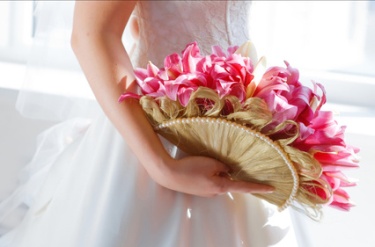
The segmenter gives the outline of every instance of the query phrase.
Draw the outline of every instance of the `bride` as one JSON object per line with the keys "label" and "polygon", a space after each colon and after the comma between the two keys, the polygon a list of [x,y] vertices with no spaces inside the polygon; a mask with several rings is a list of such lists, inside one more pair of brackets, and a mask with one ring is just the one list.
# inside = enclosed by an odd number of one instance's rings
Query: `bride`
{"label": "bride", "polygon": [[[116,101],[123,92],[136,92],[137,88],[133,71],[133,67],[145,67],[150,60],[160,67],[166,55],[183,50],[188,43],[198,41],[202,54],[208,54],[212,45],[219,45],[224,48],[241,44],[249,39],[248,26],[249,1],[77,1],[75,5],[71,45],[90,86],[103,111],[89,123],[71,120],[53,127],[45,133],[45,139],[68,126],[74,126],[69,133],[74,133],[74,140],[47,164],[39,169],[47,169],[42,186],[36,191],[24,190],[33,195],[27,212],[21,223],[0,238],[0,246],[48,247],[53,246],[75,247],[140,246],[220,246],[297,246],[297,242],[288,212],[279,213],[274,207],[252,196],[251,193],[272,193],[273,188],[265,185],[230,180],[224,175],[229,171],[227,166],[211,158],[195,156],[183,157],[174,146],[159,138],[150,126],[137,101],[129,99],[120,104]],[[130,53],[124,49],[121,38],[126,25],[131,25],[136,45]],[[34,157],[35,161],[48,157]]]}

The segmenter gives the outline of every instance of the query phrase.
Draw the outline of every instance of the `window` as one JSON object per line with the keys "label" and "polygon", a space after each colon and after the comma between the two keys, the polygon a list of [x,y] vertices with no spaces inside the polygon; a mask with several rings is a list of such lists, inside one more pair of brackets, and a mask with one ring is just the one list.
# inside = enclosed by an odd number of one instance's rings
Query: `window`
{"label": "window", "polygon": [[29,49],[32,43],[32,37],[34,28],[33,10],[35,6],[35,1],[0,1],[0,33],[2,34],[0,37],[0,60],[2,61],[22,63],[26,62]]}
{"label": "window", "polygon": [[371,69],[375,67],[375,49],[373,45],[375,40],[375,2],[368,1],[277,1],[254,1],[252,16],[253,28],[252,33],[258,47],[262,49],[262,53],[266,53],[275,58],[291,60],[298,67],[364,75],[375,76],[375,70]]}
{"label": "window", "polygon": [[[370,93],[375,92],[375,46],[371,45],[375,43],[375,2],[371,1],[253,1],[251,19],[252,27],[251,34],[259,55],[266,55],[270,65],[280,64],[283,59],[287,60],[291,65],[300,69],[302,77],[308,81],[312,79],[323,83],[329,92],[330,96],[329,100],[341,103],[371,106],[375,106],[375,101]],[[1,34],[0,39],[0,62],[26,63],[28,58],[36,21],[33,14],[38,4],[47,4],[52,1],[43,1],[39,3],[35,1],[0,1],[0,30]],[[60,50],[58,42],[49,42],[57,47],[50,47],[48,56],[52,57],[51,62],[47,64],[59,69],[66,69],[71,65],[66,54]],[[71,12],[72,2],[56,1],[61,5],[58,12]],[[54,18],[54,14],[50,14],[49,18]],[[353,95],[353,88],[357,90]],[[340,86],[340,92],[336,91]]]}
{"label": "window", "polygon": [[254,1],[251,15],[252,31],[252,37],[258,50],[259,55],[266,55],[269,64],[279,64],[286,59],[291,65],[300,69],[301,77],[307,82],[311,79],[323,83],[328,91],[329,100],[339,103],[369,106],[375,106],[374,94],[375,90],[375,46],[375,2],[371,1]]}

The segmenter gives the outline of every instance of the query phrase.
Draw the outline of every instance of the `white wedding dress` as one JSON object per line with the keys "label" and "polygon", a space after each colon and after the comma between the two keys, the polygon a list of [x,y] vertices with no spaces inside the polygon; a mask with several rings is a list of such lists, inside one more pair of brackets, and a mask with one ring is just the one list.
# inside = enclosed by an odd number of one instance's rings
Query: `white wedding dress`
{"label": "white wedding dress", "polygon": [[[240,194],[229,194],[212,198],[203,198],[180,193],[161,187],[150,178],[122,138],[103,113],[99,113],[96,119],[71,119],[51,128],[40,135],[37,153],[25,169],[27,178],[14,194],[0,204],[0,210],[27,205],[28,209],[22,221],[0,238],[0,247],[109,247],[121,246],[138,247],[223,247],[246,246],[256,247],[273,246],[298,246],[292,222],[288,211],[278,212],[276,208],[250,195]],[[140,30],[140,36],[132,55],[135,66],[145,66],[149,60],[160,66],[163,62],[163,58],[170,53],[182,51],[189,42],[197,41],[203,54],[210,53],[212,45],[219,45],[226,49],[230,45],[239,45],[248,39],[248,16],[250,4],[246,1],[141,1],[135,10]],[[174,157],[179,154],[176,148],[164,141],[166,147]]]}

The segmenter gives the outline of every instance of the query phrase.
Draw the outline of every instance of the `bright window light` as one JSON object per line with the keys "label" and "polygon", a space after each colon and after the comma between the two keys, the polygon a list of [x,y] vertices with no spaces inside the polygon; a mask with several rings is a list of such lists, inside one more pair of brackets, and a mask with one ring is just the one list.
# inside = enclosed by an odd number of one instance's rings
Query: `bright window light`
{"label": "bright window light", "polygon": [[[251,31],[251,38],[257,48],[259,56],[266,55],[269,65],[279,65],[285,59],[293,66],[301,70],[301,75],[307,78],[307,84],[311,79],[323,83],[328,89],[330,99],[338,103],[361,105],[375,107],[373,92],[375,92],[375,28],[375,1],[253,1],[250,15]],[[54,11],[45,11],[47,19],[40,22],[48,26],[50,22],[55,24],[48,30],[49,46],[30,50],[36,20],[33,14],[37,5],[35,1],[0,1],[0,65],[6,63],[26,64],[28,59],[37,57],[44,61],[43,69],[50,69],[51,75],[57,71],[62,75],[53,78],[65,78],[64,73],[76,73],[80,69],[72,53],[66,52],[63,48],[67,41],[60,38],[70,32],[64,25],[59,26],[59,23],[72,20],[61,20],[53,13],[71,13],[74,2],[66,1],[56,1],[55,4],[59,4],[58,10],[54,9],[52,1],[42,1],[38,3]],[[5,82],[13,84],[12,88],[16,88],[23,83],[18,81],[15,86],[13,70],[7,69],[1,68],[6,79],[0,81],[0,86],[4,86]],[[40,85],[44,85],[50,81],[48,77],[44,80],[37,80]],[[124,36],[129,41],[128,30]],[[64,89],[69,86],[65,82]],[[42,92],[45,86],[40,86]],[[43,32],[37,33],[43,36]],[[354,95],[352,88],[356,90]]]}
{"label": "bright window light", "polygon": [[298,68],[312,69],[375,76],[375,52],[374,46],[375,36],[375,3],[370,1],[253,1],[251,21],[252,25],[252,37],[261,55],[266,55],[270,62],[277,63],[285,59]]}
{"label": "bright window light", "polygon": [[10,7],[10,3],[5,1],[1,1],[0,4],[0,33],[3,35],[0,35],[0,47],[5,47],[8,42],[8,40],[9,36],[7,35],[9,32],[9,19]]}

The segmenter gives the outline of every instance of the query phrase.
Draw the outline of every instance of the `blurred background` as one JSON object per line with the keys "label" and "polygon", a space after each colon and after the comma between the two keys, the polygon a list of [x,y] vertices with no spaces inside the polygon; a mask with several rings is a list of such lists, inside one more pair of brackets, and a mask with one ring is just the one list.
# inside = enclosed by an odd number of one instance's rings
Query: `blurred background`
{"label": "blurred background", "polygon": [[[347,176],[358,179],[358,186],[347,189],[356,205],[349,213],[330,208],[324,209],[324,219],[320,222],[315,222],[297,213],[292,213],[302,237],[307,240],[303,247],[348,246],[375,247],[374,227],[375,221],[375,198],[373,190],[375,185],[375,122],[375,2],[371,1],[253,1],[250,18],[251,26],[251,37],[257,48],[258,56],[267,56],[268,65],[282,64],[283,60],[287,60],[293,67],[299,68],[302,82],[309,86],[311,79],[321,83],[326,87],[328,102],[324,109],[334,111],[339,125],[347,125],[346,134],[347,143],[360,148],[360,168],[353,171],[347,171]],[[43,20],[44,24],[54,24],[52,28],[37,31],[36,27],[38,6],[38,1],[0,1],[0,201],[17,186],[17,174],[31,158],[36,148],[36,137],[38,133],[57,122],[58,118],[45,119],[27,118],[20,114],[15,107],[17,96],[26,79],[30,78],[30,62],[43,58],[43,70],[51,76],[34,79],[38,85],[38,93],[57,96],[61,95],[88,98],[87,87],[76,63],[72,61],[72,54],[66,51],[66,42],[61,42],[59,35],[66,35],[66,20],[53,12]],[[65,9],[59,8],[59,11],[69,12],[74,3],[70,1],[58,1]],[[52,77],[60,86],[51,92],[46,89]],[[48,36],[49,42],[37,47],[35,43]],[[129,32],[124,37],[126,48],[131,46]],[[67,75],[78,80],[67,80]],[[55,36],[50,36],[51,31],[55,32]]]}

